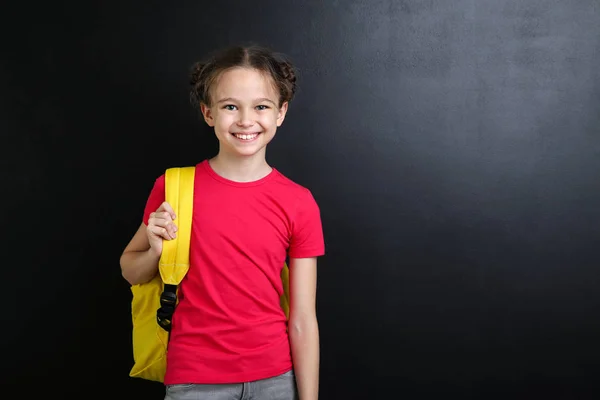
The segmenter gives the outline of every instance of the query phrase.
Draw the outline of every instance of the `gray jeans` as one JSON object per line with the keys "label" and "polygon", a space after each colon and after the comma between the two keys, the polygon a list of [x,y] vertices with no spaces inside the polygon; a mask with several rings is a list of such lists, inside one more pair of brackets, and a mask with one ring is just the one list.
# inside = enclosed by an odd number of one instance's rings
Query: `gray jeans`
{"label": "gray jeans", "polygon": [[295,378],[293,370],[278,376],[261,380],[246,383],[230,384],[179,384],[166,386],[166,395],[165,400],[298,400],[298,396]]}

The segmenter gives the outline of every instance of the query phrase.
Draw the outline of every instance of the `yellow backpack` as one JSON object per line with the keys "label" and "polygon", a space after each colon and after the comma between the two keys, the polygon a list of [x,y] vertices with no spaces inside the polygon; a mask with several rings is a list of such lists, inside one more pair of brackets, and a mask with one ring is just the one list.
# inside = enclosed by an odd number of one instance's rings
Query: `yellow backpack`
{"label": "yellow backpack", "polygon": [[[159,263],[159,272],[150,282],[131,286],[133,297],[131,306],[133,330],[132,340],[134,364],[129,376],[163,383],[166,370],[166,356],[171,325],[171,319],[177,303],[177,288],[189,270],[189,256],[192,220],[195,166],[190,167],[170,168],[165,171],[165,199],[172,207],[176,215],[177,235],[175,239],[163,242],[163,248]],[[280,304],[289,319],[289,270],[285,264],[281,274],[284,288],[284,292],[280,299]]]}

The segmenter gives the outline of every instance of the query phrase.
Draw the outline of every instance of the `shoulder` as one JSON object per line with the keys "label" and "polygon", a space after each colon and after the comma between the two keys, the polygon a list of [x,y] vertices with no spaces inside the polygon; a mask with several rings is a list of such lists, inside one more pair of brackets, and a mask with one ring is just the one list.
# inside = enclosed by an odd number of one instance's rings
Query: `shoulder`
{"label": "shoulder", "polygon": [[300,184],[287,177],[277,170],[274,170],[275,175],[272,181],[273,185],[277,191],[291,203],[293,204],[294,210],[299,211],[306,208],[313,209],[318,209],[319,208],[311,190],[307,187]]}
{"label": "shoulder", "polygon": [[166,167],[162,173],[155,178],[155,185],[159,185],[164,187],[168,171],[169,172],[179,170],[189,170],[193,169],[195,175],[202,174],[206,174],[206,166],[207,160],[204,160],[196,164],[184,165],[178,165]]}
{"label": "shoulder", "polygon": [[274,170],[275,177],[274,175],[273,183],[280,189],[297,199],[303,200],[312,199],[314,200],[312,193],[308,188],[294,181],[279,171],[275,169]]}
{"label": "shoulder", "polygon": [[285,189],[289,200],[293,201],[291,219],[290,243],[288,254],[290,258],[310,258],[319,256],[324,254],[324,241],[320,210],[311,190],[304,186],[279,173],[277,181],[280,186]]}
{"label": "shoulder", "polygon": [[155,176],[152,191],[158,193],[164,193],[166,182],[167,171],[171,170],[182,169],[186,169],[193,168],[195,171],[195,175],[205,174],[205,167],[206,159],[196,164],[186,165],[179,165],[166,167],[162,172]]}

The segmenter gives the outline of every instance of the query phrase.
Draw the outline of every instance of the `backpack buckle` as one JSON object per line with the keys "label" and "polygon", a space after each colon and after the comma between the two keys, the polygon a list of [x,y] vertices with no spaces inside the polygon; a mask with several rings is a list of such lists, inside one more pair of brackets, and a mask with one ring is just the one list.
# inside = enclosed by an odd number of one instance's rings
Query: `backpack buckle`
{"label": "backpack buckle", "polygon": [[171,327],[172,319],[177,301],[177,295],[175,290],[170,290],[166,289],[160,296],[160,301],[161,307],[157,311],[157,321],[158,325],[166,331],[170,333]]}
{"label": "backpack buckle", "polygon": [[176,304],[177,300],[177,296],[176,293],[164,291],[161,295],[160,300],[161,308],[164,307],[170,307],[174,308]]}

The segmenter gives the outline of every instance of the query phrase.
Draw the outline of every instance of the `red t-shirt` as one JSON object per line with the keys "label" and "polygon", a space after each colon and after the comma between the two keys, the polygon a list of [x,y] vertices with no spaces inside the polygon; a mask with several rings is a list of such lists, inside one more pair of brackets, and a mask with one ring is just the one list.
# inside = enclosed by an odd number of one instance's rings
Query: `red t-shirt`
{"label": "red t-shirt", "polygon": [[[295,259],[324,255],[324,243],[319,208],[310,191],[287,178],[274,169],[268,176],[253,182],[241,183],[228,180],[216,174],[206,159],[196,166],[189,271],[180,286],[179,302],[173,318],[167,357],[166,385],[184,383],[231,383],[251,381],[276,376],[291,369],[292,365],[286,318],[279,301],[283,289],[280,274],[287,256]],[[144,224],[148,223],[149,214],[157,209],[164,200],[164,174],[156,180],[148,199],[143,218]]]}

